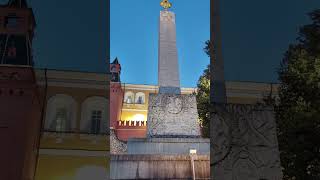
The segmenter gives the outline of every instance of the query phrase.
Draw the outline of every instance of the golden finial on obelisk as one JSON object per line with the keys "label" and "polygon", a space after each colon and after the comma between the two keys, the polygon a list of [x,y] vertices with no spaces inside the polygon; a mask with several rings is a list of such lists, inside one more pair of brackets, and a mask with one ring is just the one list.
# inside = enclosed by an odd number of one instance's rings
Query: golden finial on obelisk
{"label": "golden finial on obelisk", "polygon": [[166,11],[168,9],[171,8],[172,4],[167,0],[163,0],[160,4]]}

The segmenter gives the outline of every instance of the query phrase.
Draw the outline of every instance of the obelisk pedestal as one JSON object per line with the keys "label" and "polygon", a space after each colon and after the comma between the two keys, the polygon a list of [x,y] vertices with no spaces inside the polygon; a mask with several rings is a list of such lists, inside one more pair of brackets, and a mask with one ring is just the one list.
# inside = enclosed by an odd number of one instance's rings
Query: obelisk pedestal
{"label": "obelisk pedestal", "polygon": [[128,143],[128,153],[133,154],[150,154],[173,155],[189,155],[190,150],[196,150],[197,154],[209,156],[210,150],[210,140],[208,139],[201,138],[200,125],[199,127],[196,99],[195,95],[168,94],[153,94],[149,95],[148,123],[147,130],[147,139],[131,139]]}
{"label": "obelisk pedestal", "polygon": [[194,94],[189,95],[173,94],[151,94],[149,97],[148,122],[147,133],[148,137],[152,138],[159,137],[173,137],[194,138],[198,138],[201,136],[200,127],[198,121],[198,114],[197,109],[196,98]]}

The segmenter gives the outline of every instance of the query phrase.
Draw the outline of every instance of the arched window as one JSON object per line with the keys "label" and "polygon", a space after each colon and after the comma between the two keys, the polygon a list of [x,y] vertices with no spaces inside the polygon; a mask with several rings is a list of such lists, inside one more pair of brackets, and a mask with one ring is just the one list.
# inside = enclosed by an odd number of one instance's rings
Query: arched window
{"label": "arched window", "polygon": [[144,104],[145,102],[145,94],[141,92],[137,92],[139,93],[136,93],[135,98],[135,103],[138,104]]}
{"label": "arched window", "polygon": [[109,123],[107,117],[108,103],[109,103],[107,99],[103,97],[93,96],[95,97],[90,97],[85,100],[82,104],[81,118],[80,127],[80,131],[83,132],[94,134],[106,133],[107,132]]}
{"label": "arched window", "polygon": [[125,95],[124,102],[129,104],[134,103],[134,93],[130,91],[128,92],[126,92]]}
{"label": "arched window", "polygon": [[47,105],[46,114],[45,129],[51,131],[62,132],[71,131],[75,130],[76,124],[76,101],[70,96],[62,94],[58,94],[56,95],[51,97],[48,101]]}

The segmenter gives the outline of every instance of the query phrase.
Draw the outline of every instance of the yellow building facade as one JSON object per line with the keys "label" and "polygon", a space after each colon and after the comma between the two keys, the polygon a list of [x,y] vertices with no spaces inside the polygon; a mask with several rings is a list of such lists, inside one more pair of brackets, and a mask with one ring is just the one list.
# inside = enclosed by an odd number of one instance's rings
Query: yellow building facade
{"label": "yellow building facade", "polygon": [[[121,120],[126,121],[147,121],[148,105],[148,98],[150,93],[158,93],[158,86],[152,85],[125,84],[122,84],[122,88],[124,92],[124,99],[122,108],[121,113]],[[271,92],[273,96],[277,95],[278,84],[272,83],[246,82],[242,82],[230,81],[226,83],[227,99],[228,103],[251,104],[262,102],[264,97],[270,95]],[[181,94],[191,94],[197,92],[197,88],[181,88]]]}
{"label": "yellow building facade", "polygon": [[109,91],[109,75],[103,74],[84,72],[48,70],[37,70],[36,73],[38,83],[42,96],[45,101],[42,131],[41,136],[37,167],[35,180],[75,180],[88,179],[93,177],[86,177],[91,173],[96,173],[96,179],[104,179],[108,176],[109,168],[108,164],[109,158],[108,154],[109,150]]}
{"label": "yellow building facade", "polygon": [[[148,85],[128,84],[122,84],[122,88],[124,92],[123,104],[121,112],[121,116],[120,120],[125,121],[147,121],[147,117],[149,100],[149,94],[154,93],[154,94],[158,93],[158,86],[152,85]],[[196,88],[181,88],[181,93],[184,94],[191,94],[196,92]]]}
{"label": "yellow building facade", "polygon": [[[43,127],[41,138],[36,175],[36,180],[72,180],[91,179],[85,175],[94,172],[100,180],[109,175],[109,113],[109,74],[97,73],[69,71],[47,70],[40,69],[35,71],[41,95],[46,102],[44,106]],[[158,86],[152,85],[128,84],[123,83],[121,87],[123,91],[123,98],[120,121],[124,121],[129,124],[143,121],[147,123],[148,107],[148,101],[150,93],[158,93]],[[272,93],[276,97],[278,85],[274,84],[250,82],[226,82],[227,100],[231,103],[254,104],[252,103],[262,102],[263,97]],[[197,92],[197,88],[181,88],[182,94],[191,94]]]}

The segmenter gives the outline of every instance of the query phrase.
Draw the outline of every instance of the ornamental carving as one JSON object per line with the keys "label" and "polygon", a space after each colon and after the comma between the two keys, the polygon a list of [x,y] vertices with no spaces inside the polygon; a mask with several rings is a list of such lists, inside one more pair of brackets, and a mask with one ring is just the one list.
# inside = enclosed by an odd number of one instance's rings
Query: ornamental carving
{"label": "ornamental carving", "polygon": [[196,101],[196,97],[193,95],[184,95],[162,94],[150,94],[149,97],[148,122],[148,126],[147,128],[149,137],[160,136],[164,137],[165,136],[189,136],[196,137],[200,136],[200,127],[198,121],[198,117]]}
{"label": "ornamental carving", "polygon": [[169,101],[168,104],[167,109],[168,107],[168,112],[174,114],[175,114],[179,113],[182,109],[182,102],[180,98],[174,97],[169,97],[168,100]]}
{"label": "ornamental carving", "polygon": [[251,105],[229,104],[227,105],[214,105],[213,110],[211,113],[211,122],[210,126],[211,130],[211,155],[212,160],[211,165],[213,177],[214,180],[224,179],[225,180],[254,180],[263,179],[278,180],[282,179],[282,175],[280,167],[280,159],[276,131],[276,125],[273,110],[268,107],[260,105]]}

